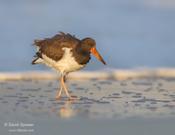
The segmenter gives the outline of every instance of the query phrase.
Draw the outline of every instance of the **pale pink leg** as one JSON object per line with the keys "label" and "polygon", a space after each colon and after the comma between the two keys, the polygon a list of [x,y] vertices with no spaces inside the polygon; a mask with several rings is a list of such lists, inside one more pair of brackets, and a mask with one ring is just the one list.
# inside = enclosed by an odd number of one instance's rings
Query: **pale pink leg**
{"label": "pale pink leg", "polygon": [[77,97],[74,97],[70,96],[70,95],[66,86],[65,81],[65,76],[62,76],[61,78],[61,82],[64,90],[68,98],[71,100],[77,99]]}
{"label": "pale pink leg", "polygon": [[64,81],[64,76],[61,76],[61,83],[68,98],[69,97],[70,98],[71,97],[64,82],[65,80]]}
{"label": "pale pink leg", "polygon": [[57,92],[56,99],[60,99],[61,97],[62,92],[63,88],[62,86],[61,79],[60,80],[60,90]]}

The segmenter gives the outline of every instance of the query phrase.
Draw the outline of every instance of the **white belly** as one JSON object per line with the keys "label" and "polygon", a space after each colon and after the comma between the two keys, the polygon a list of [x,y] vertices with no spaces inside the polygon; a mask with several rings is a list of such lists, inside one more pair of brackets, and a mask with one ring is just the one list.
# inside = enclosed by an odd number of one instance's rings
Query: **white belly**
{"label": "white belly", "polygon": [[65,52],[62,58],[57,62],[46,56],[47,55],[42,55],[43,59],[45,64],[48,65],[48,66],[60,71],[61,73],[66,72],[71,72],[82,68],[86,65],[81,65],[77,63],[72,55],[71,49],[69,48],[63,48],[63,49]]}

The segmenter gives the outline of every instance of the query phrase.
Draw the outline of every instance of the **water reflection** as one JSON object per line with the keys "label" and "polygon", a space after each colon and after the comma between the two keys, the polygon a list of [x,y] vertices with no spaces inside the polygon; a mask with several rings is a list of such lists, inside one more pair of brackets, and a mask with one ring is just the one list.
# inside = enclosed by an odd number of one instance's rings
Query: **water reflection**
{"label": "water reflection", "polygon": [[76,101],[73,101],[67,100],[64,105],[65,106],[63,106],[59,109],[58,116],[62,118],[69,118],[73,117],[77,115],[78,110],[77,110],[73,107],[72,103]]}
{"label": "water reflection", "polygon": [[75,117],[78,113],[79,112],[81,111],[75,107],[73,103],[76,101],[72,100],[67,100],[65,101],[64,101],[63,105],[60,107],[59,108],[53,107],[51,111],[57,115],[58,117],[63,118],[69,119],[70,118]]}

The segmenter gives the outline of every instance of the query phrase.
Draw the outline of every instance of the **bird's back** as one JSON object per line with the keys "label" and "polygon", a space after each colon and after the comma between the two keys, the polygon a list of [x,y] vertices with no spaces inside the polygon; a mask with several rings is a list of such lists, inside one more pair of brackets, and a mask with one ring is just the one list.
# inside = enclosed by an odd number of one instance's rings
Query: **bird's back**
{"label": "bird's back", "polygon": [[39,47],[45,46],[49,45],[49,46],[53,44],[57,44],[59,46],[66,46],[66,42],[67,44],[67,46],[74,46],[80,42],[80,40],[68,33],[66,34],[62,32],[58,33],[60,34],[57,34],[51,38],[46,38],[42,40],[36,40],[34,41],[34,45],[38,46]]}
{"label": "bird's back", "polygon": [[71,48],[74,49],[79,45],[80,41],[80,40],[76,38],[76,37],[69,34],[66,34],[62,32],[60,32],[60,33],[51,38],[47,38],[43,40],[35,40],[35,43],[34,43],[39,49],[38,53],[42,53],[40,54],[45,55],[50,58],[51,58],[56,61],[60,60],[62,58],[64,51],[61,49],[65,47],[67,48]]}

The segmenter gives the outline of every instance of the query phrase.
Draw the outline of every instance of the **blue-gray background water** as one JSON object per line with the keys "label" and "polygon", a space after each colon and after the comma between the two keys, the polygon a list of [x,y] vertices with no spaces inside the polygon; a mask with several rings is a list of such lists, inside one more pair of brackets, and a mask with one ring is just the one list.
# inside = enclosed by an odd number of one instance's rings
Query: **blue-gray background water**
{"label": "blue-gray background water", "polygon": [[[105,0],[76,0],[72,1],[64,0],[33,0],[27,1],[19,0],[15,1],[7,0],[1,0],[0,5],[0,71],[17,71],[38,70],[42,69],[47,71],[47,68],[43,66],[31,66],[31,61],[35,51],[34,47],[32,45],[34,39],[40,39],[48,37],[51,37],[60,31],[68,32],[75,35],[79,38],[92,37],[96,40],[98,49],[101,53],[108,64],[107,68],[127,68],[148,67],[154,68],[159,67],[175,67],[175,22],[175,1],[171,0]],[[87,70],[105,69],[106,67],[99,62],[93,58],[93,59],[87,67]]]}

